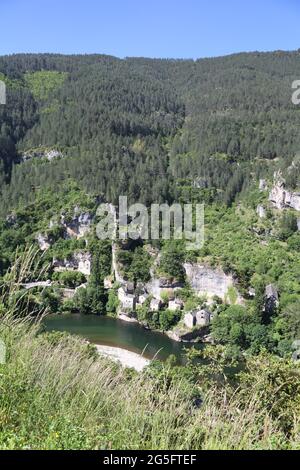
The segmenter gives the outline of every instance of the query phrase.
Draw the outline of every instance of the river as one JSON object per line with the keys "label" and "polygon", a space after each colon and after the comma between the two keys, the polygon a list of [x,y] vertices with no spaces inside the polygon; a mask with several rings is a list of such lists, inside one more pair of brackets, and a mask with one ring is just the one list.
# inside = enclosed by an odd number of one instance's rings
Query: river
{"label": "river", "polygon": [[149,359],[156,358],[163,361],[167,359],[170,354],[175,356],[178,364],[184,364],[184,348],[189,348],[193,346],[200,349],[200,345],[189,343],[179,343],[173,340],[161,333],[147,330],[137,323],[129,323],[113,318],[103,316],[70,314],[64,315],[50,315],[45,318],[43,322],[47,331],[64,331],[81,336],[94,344],[110,346],[121,348],[140,354]]}

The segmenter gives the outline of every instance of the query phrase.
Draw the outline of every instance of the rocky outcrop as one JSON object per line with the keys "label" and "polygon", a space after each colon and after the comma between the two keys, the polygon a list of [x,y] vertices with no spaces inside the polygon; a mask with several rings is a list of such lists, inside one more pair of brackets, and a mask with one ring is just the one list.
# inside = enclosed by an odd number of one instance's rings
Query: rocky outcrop
{"label": "rocky outcrop", "polygon": [[61,225],[65,228],[66,232],[66,238],[75,238],[79,239],[84,237],[90,232],[93,221],[93,215],[89,212],[80,212],[80,210],[77,206],[74,210],[74,214],[72,219],[68,221],[64,214],[61,215]]}
{"label": "rocky outcrop", "polygon": [[201,327],[199,328],[195,328],[192,330],[188,330],[184,328],[176,328],[170,331],[167,331],[166,333],[168,337],[175,341],[185,343],[192,343],[190,342],[199,343],[197,342],[206,343],[213,343],[213,339],[211,337],[209,333],[209,327]]}
{"label": "rocky outcrop", "polygon": [[118,248],[116,244],[114,242],[112,245],[112,268],[115,278],[116,282],[122,285],[126,284],[126,282],[123,276],[122,276],[120,268],[117,261],[117,256]]}
{"label": "rocky outcrop", "polygon": [[20,162],[24,162],[37,158],[42,159],[46,159],[49,161],[51,161],[58,158],[62,158],[63,154],[59,151],[56,149],[47,149],[39,148],[37,149],[29,150],[23,154],[22,154],[20,158]]}
{"label": "rocky outcrop", "polygon": [[268,187],[267,183],[265,179],[260,179],[259,184],[259,190],[261,191],[265,191],[269,188]]}
{"label": "rocky outcrop", "polygon": [[[199,264],[185,263],[184,266],[186,273],[187,278],[191,286],[196,292],[199,296],[203,295],[207,295],[208,297],[212,297],[216,296],[220,297],[223,301],[228,300],[227,297],[228,291],[230,288],[236,286],[232,275],[226,275],[222,269],[214,269],[208,266]],[[241,302],[242,300],[239,296],[236,302]]]}
{"label": "rocky outcrop", "polygon": [[266,216],[266,212],[265,208],[262,205],[258,205],[257,210],[258,211],[256,211],[260,219],[261,218],[265,218]]}
{"label": "rocky outcrop", "polygon": [[269,314],[273,314],[279,306],[279,294],[277,289],[274,285],[270,284],[270,285],[266,286],[265,293],[265,298],[264,311]]}
{"label": "rocky outcrop", "polygon": [[51,243],[47,235],[44,235],[40,233],[40,234],[37,235],[36,239],[38,244],[41,251],[45,251],[49,249],[51,245]]}
{"label": "rocky outcrop", "polygon": [[281,173],[279,172],[274,174],[274,184],[272,188],[269,196],[269,200],[276,208],[280,210],[288,208],[291,208],[295,210],[300,211],[300,192],[295,192],[291,191],[286,188],[285,180],[282,177]]}

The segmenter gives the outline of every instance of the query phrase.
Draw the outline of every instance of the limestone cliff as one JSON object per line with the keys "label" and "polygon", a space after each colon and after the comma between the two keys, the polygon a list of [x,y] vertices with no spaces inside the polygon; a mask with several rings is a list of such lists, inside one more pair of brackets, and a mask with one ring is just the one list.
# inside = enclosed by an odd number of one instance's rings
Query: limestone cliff
{"label": "limestone cliff", "polygon": [[[229,300],[227,297],[229,288],[235,288],[235,282],[233,276],[229,274],[225,274],[223,270],[219,268],[215,269],[211,267],[197,263],[185,263],[184,266],[187,278],[191,286],[199,296],[206,295],[209,297],[217,296],[224,300]],[[241,303],[242,299],[237,295],[237,302]]]}
{"label": "limestone cliff", "polygon": [[295,192],[287,189],[285,181],[282,177],[281,173],[279,172],[274,174],[274,184],[272,188],[269,196],[269,200],[276,208],[281,210],[287,208],[291,208],[295,210],[300,211],[300,192]]}

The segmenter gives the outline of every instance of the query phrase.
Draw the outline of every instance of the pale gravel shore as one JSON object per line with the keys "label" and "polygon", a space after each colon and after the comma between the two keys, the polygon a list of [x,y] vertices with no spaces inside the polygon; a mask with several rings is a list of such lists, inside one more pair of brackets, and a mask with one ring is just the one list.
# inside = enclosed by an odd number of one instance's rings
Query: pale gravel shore
{"label": "pale gravel shore", "polygon": [[150,360],[145,358],[138,354],[124,349],[103,345],[95,345],[99,354],[100,354],[109,358],[116,362],[118,362],[124,367],[134,368],[136,371],[141,372],[146,366],[150,364]]}

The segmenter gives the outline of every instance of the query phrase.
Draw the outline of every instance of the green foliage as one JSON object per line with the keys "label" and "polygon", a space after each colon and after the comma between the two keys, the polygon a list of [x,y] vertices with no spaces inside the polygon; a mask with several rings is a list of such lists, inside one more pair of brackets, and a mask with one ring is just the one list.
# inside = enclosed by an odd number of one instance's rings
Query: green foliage
{"label": "green foliage", "polygon": [[119,306],[119,302],[117,294],[115,290],[114,289],[110,289],[108,294],[108,298],[106,306],[106,312],[109,314],[113,314],[114,316],[117,312]]}
{"label": "green foliage", "polygon": [[[14,329],[8,329],[7,323],[0,325],[1,337],[5,337],[8,345],[8,363],[1,367],[0,434],[0,448],[8,450],[27,449],[65,449],[141,449],[155,448],[164,450],[197,449],[205,450],[220,449],[234,450],[241,449],[294,449],[299,447],[299,438],[294,418],[299,415],[299,368],[289,361],[281,362],[266,355],[256,360],[249,358],[237,391],[228,384],[224,387],[214,382],[203,395],[194,375],[196,370],[176,367],[172,361],[165,365],[155,362],[141,375],[129,374],[103,358],[97,357],[95,349],[78,338],[57,332],[37,335],[37,328],[14,323]],[[208,382],[202,373],[201,386]],[[161,416],[166,417],[162,426]],[[221,364],[219,359],[213,364]],[[62,369],[62,356],[65,364]]]}
{"label": "green foliage", "polygon": [[178,323],[181,317],[181,311],[176,311],[164,310],[159,313],[159,321],[160,329],[163,331],[167,331],[171,329],[172,327]]}
{"label": "green foliage", "polygon": [[101,315],[106,313],[105,307],[107,300],[106,295],[103,290],[92,286],[86,288],[82,288],[77,291],[75,296],[72,302],[72,304],[76,310],[80,313],[85,315],[88,314]]}
{"label": "green foliage", "polygon": [[61,296],[59,292],[55,289],[50,289],[50,288],[43,290],[41,297],[41,308],[52,313],[56,313],[59,312],[61,305]]}
{"label": "green foliage", "polygon": [[231,346],[236,346],[243,350],[249,350],[255,354],[264,348],[271,348],[272,342],[269,336],[268,328],[264,325],[260,324],[254,316],[248,313],[244,307],[234,305],[227,308],[214,318],[212,325],[212,334],[215,340],[223,344]]}
{"label": "green foliage", "polygon": [[90,283],[92,285],[100,290],[104,290],[104,278],[111,273],[112,258],[111,243],[108,241],[101,241],[94,239],[90,244],[90,248],[92,255],[92,269]]}
{"label": "green foliage", "polygon": [[139,246],[130,251],[126,250],[122,250],[118,251],[117,257],[118,261],[121,265],[125,278],[135,283],[140,282],[147,282],[150,278],[151,257],[143,247]]}
{"label": "green foliage", "polygon": [[[190,61],[135,59],[120,59],[98,55],[68,56],[36,54],[17,55],[0,58],[0,72],[10,84],[20,83],[28,86],[9,87],[11,96],[7,109],[0,111],[1,132],[4,140],[0,150],[5,169],[0,168],[3,176],[12,186],[5,189],[2,198],[10,208],[22,201],[27,188],[47,182],[54,188],[70,175],[90,191],[100,193],[110,202],[116,202],[119,194],[127,194],[129,199],[146,203],[172,200],[205,202],[209,204],[216,200],[231,205],[250,182],[251,175],[270,174],[276,163],[276,158],[286,158],[282,166],[286,167],[299,149],[299,116],[293,112],[286,81],[291,83],[300,72],[297,52],[275,54],[240,54],[221,58]],[[23,165],[14,166],[19,147],[26,149],[42,145],[53,146],[62,145],[66,159],[37,167],[33,162]],[[297,185],[298,171],[288,173],[288,184]],[[245,97],[245,83],[248,89]]]}
{"label": "green foliage", "polygon": [[182,244],[174,242],[169,242],[164,245],[162,252],[159,269],[163,273],[171,277],[173,277],[179,281],[184,281],[185,277],[185,271],[183,266],[184,258],[184,253]]}
{"label": "green foliage", "polygon": [[82,273],[75,271],[63,271],[65,272],[55,273],[53,276],[53,280],[57,281],[61,284],[67,287],[71,288],[75,288],[85,283],[86,282],[86,278]]}
{"label": "green foliage", "polygon": [[[300,294],[300,235],[297,231],[296,215],[291,209],[280,214],[268,204],[268,193],[258,190],[258,178],[265,178],[270,189],[274,171],[281,169],[289,187],[297,190],[300,181],[299,150],[299,133],[300,115],[292,109],[287,81],[291,83],[300,72],[298,52],[263,53],[241,54],[222,58],[192,61],[133,59],[121,60],[100,55],[70,56],[31,54],[0,57],[0,77],[6,81],[8,95],[7,106],[0,108],[0,177],[1,197],[0,212],[3,218],[0,223],[0,275],[4,276],[13,261],[17,250],[22,254],[28,245],[36,244],[36,236],[41,233],[48,237],[51,247],[39,262],[42,269],[41,279],[52,279],[52,258],[68,259],[78,250],[91,249],[93,258],[90,286],[97,290],[105,311],[106,298],[103,288],[103,278],[110,272],[111,258],[110,248],[95,242],[93,233],[88,238],[88,249],[84,240],[67,240],[59,223],[50,229],[49,222],[64,213],[67,220],[72,220],[75,205],[94,214],[98,201],[116,203],[120,194],[127,194],[130,202],[143,202],[148,206],[153,202],[205,202],[205,245],[199,252],[185,253],[184,244],[162,242],[162,256],[159,274],[185,282],[182,264],[186,260],[222,268],[236,277],[239,291],[248,299],[246,308],[254,323],[245,331],[238,331],[240,325],[234,325],[229,345],[259,350],[258,341],[282,355],[296,330],[295,314],[284,318],[285,312],[294,309]],[[125,276],[136,283],[148,281],[151,259],[137,242],[135,248],[119,254]],[[65,157],[51,162],[35,159],[22,164],[21,156],[26,150],[36,148],[59,148]],[[280,298],[278,311],[269,316],[264,309],[264,287],[272,282],[279,288]],[[257,204],[263,204],[267,212],[267,218],[259,219],[256,212]],[[160,328],[158,315],[146,313],[153,327]],[[186,299],[186,308],[193,308],[198,300],[191,293]],[[32,307],[41,302],[40,291],[29,296]],[[256,297],[249,299],[249,287],[255,287]],[[235,300],[237,294],[230,292],[231,302]],[[85,295],[93,302],[96,295]],[[87,300],[83,309],[88,312]]]}
{"label": "green foliage", "polygon": [[230,303],[231,304],[235,304],[238,298],[238,294],[236,288],[232,286],[231,285],[228,289],[227,294],[226,294]]}
{"label": "green foliage", "polygon": [[60,88],[66,79],[67,75],[66,73],[55,71],[37,71],[32,73],[28,72],[24,75],[24,79],[26,84],[29,88],[36,99],[41,101],[45,100],[55,91]]}
{"label": "green foliage", "polygon": [[278,237],[279,239],[284,241],[286,240],[294,234],[298,229],[297,222],[297,218],[294,213],[290,212],[285,212],[282,216],[280,221]]}

